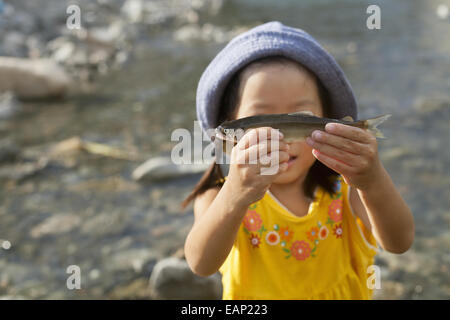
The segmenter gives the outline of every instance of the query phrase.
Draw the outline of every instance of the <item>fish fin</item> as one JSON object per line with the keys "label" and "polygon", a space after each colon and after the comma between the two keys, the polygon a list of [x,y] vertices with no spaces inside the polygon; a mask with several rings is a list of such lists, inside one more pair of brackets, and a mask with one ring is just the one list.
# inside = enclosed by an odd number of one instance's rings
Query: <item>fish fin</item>
{"label": "fish fin", "polygon": [[392,114],[387,114],[377,117],[378,118],[368,119],[366,120],[367,126],[368,128],[366,129],[376,137],[379,138],[386,138],[382,133],[377,127],[379,125],[389,118],[391,115]]}
{"label": "fish fin", "polygon": [[354,122],[354,119],[350,116],[346,116],[342,118],[339,120]]}
{"label": "fish fin", "polygon": [[294,115],[305,114],[314,116],[313,112],[309,111],[300,111],[291,113],[287,114],[289,115]]}

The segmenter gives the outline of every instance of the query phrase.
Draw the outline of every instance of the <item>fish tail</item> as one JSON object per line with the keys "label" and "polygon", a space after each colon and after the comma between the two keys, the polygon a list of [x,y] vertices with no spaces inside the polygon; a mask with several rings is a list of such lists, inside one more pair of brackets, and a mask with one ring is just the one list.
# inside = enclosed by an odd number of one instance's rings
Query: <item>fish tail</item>
{"label": "fish tail", "polygon": [[367,126],[367,130],[375,136],[375,137],[380,138],[386,138],[383,134],[377,127],[379,125],[389,118],[391,115],[392,114],[387,114],[372,119],[368,119],[366,120]]}

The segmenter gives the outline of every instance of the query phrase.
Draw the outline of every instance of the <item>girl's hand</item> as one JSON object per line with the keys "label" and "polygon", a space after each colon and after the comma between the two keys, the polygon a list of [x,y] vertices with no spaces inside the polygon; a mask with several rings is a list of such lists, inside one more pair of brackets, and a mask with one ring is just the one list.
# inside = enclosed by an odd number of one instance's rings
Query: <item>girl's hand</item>
{"label": "girl's hand", "polygon": [[341,174],[347,184],[362,190],[368,189],[371,185],[380,175],[382,166],[378,156],[377,141],[375,137],[367,131],[360,128],[337,123],[328,123],[325,127],[325,131],[316,130],[311,134],[312,140],[309,136],[306,141],[313,149],[313,155],[320,161],[328,167]]}
{"label": "girl's hand", "polygon": [[[289,160],[288,145],[282,139],[282,135],[279,131],[269,127],[260,127],[262,128],[251,129],[247,131],[233,148],[231,152],[231,160],[229,173],[226,182],[231,188],[236,198],[242,203],[247,206],[261,199],[269,188],[271,184],[278,174],[287,170],[287,161]],[[276,139],[279,141],[271,141]]]}

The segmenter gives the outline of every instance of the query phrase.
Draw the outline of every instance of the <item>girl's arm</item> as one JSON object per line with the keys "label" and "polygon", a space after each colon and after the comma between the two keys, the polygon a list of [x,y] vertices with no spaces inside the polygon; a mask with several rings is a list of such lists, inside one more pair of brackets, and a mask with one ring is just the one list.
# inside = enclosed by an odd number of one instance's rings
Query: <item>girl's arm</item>
{"label": "girl's arm", "polygon": [[415,227],[412,213],[400,195],[385,168],[381,165],[377,178],[367,189],[357,189],[360,200],[364,205],[359,215],[365,215],[368,219],[373,227],[373,234],[382,247],[386,250],[393,253],[404,253],[411,247],[414,237],[414,231]]}
{"label": "girl's arm", "polygon": [[225,182],[221,189],[217,188],[211,189],[196,198],[194,205],[195,222],[185,242],[185,256],[190,267],[193,272],[201,276],[207,276],[216,272],[224,262],[232,247],[242,220],[246,212],[248,206],[238,201],[231,190],[228,181]]}
{"label": "girl's arm", "polygon": [[[384,249],[393,253],[403,253],[411,247],[414,237],[414,222],[412,213],[396,189],[389,175],[386,171],[378,157],[377,140],[373,135],[363,129],[336,123],[330,123],[325,126],[325,132],[316,130],[312,134],[312,139],[307,139],[307,143],[314,148],[313,153],[317,159],[335,171],[341,174],[348,185],[358,189],[358,193],[364,209],[359,206],[358,214],[365,222],[369,221],[376,239]],[[366,214],[368,219],[363,219]]]}
{"label": "girl's arm", "polygon": [[[232,247],[240,225],[249,205],[261,199],[278,173],[286,171],[289,157],[287,150],[288,146],[285,142],[281,141],[274,145],[270,144],[270,140],[283,138],[280,132],[268,127],[264,127],[249,130],[232,150],[230,168],[227,178],[221,189],[217,188],[209,190],[200,196],[196,198],[194,206],[195,222],[187,237],[185,244],[185,253],[186,259],[192,271],[197,274],[203,276],[211,275],[217,271],[226,259]],[[262,158],[267,156],[271,163],[276,163],[276,173],[260,175],[262,168],[259,161],[255,164],[249,164],[250,159],[262,160]]]}

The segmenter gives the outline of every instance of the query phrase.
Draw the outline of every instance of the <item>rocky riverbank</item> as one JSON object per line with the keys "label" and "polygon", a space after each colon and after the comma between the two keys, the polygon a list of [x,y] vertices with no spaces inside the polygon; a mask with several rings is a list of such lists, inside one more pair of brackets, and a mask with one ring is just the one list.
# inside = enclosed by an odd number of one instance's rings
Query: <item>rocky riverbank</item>
{"label": "rocky riverbank", "polygon": [[[2,0],[0,24],[0,56],[19,59],[22,66],[13,72],[32,72],[34,68],[23,68],[22,62],[49,61],[71,79],[57,95],[28,96],[21,91],[27,81],[16,80],[17,85],[0,94],[0,299],[105,299],[220,298],[220,276],[200,279],[189,271],[181,250],[193,221],[192,207],[181,211],[180,203],[199,179],[201,168],[175,168],[167,160],[174,143],[169,139],[175,128],[191,128],[195,117],[195,88],[201,72],[222,45],[236,33],[267,20],[279,19],[293,25],[301,23],[321,39],[346,70],[359,96],[361,114],[368,117],[393,112],[393,117],[380,128],[388,139],[379,142],[380,157],[414,214],[416,221],[416,239],[413,248],[405,255],[380,254],[375,262],[382,270],[382,288],[374,293],[377,299],[449,298],[450,294],[449,261],[450,193],[448,135],[450,114],[448,90],[450,75],[442,66],[448,64],[449,49],[444,41],[435,41],[447,21],[428,14],[418,3],[400,0],[383,12],[383,20],[399,22],[397,34],[388,32],[368,36],[358,28],[364,8],[330,1],[292,4],[244,1],[242,5],[231,1],[183,0],[89,0],[69,1],[80,6],[82,30],[71,30],[66,27],[68,2],[57,0]],[[67,268],[72,265],[80,266],[81,290],[67,289]],[[348,24],[330,30],[328,11],[340,13]],[[410,17],[402,16],[402,12],[423,13],[422,25],[407,25]],[[45,80],[55,80],[55,76],[37,72],[35,80],[46,89]]]}
{"label": "rocky riverbank", "polygon": [[[23,70],[27,69],[27,64],[32,64],[41,70],[49,71],[44,80],[50,81],[54,80],[63,86],[60,93],[71,91],[79,92],[80,87],[86,89],[89,82],[93,82],[100,75],[107,74],[109,70],[122,68],[133,54],[137,43],[153,37],[159,33],[169,31],[177,41],[187,42],[196,41],[208,41],[225,42],[246,28],[227,30],[204,21],[204,20],[219,13],[223,5],[224,0],[174,0],[170,1],[156,0],[149,1],[141,0],[99,0],[95,1],[83,0],[74,1],[40,0],[35,1],[17,0],[12,1],[2,0],[0,15],[0,40],[2,44],[0,48],[0,91],[10,90],[24,98],[47,97],[42,89],[36,96],[36,88],[22,82],[30,78],[29,74],[24,74]],[[69,5],[79,7],[80,21],[79,29],[70,27],[69,19],[73,13],[68,9]],[[2,56],[20,58],[8,64],[8,70],[5,69]],[[68,83],[59,79],[65,70],[64,76],[74,79],[75,83]],[[62,67],[57,73],[52,72],[58,65]],[[47,95],[53,97],[54,91],[50,88]],[[19,79],[11,84],[11,75]]]}

